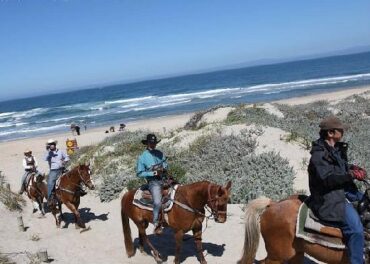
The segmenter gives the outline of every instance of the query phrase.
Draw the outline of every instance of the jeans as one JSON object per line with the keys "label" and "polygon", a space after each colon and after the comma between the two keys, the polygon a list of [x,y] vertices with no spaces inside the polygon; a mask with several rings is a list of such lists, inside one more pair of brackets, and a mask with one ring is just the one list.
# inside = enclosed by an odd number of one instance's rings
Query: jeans
{"label": "jeans", "polygon": [[25,181],[29,173],[32,173],[29,171],[24,171],[26,172],[22,175],[21,180],[21,186],[20,190],[23,191],[25,190]]}
{"label": "jeans", "polygon": [[156,224],[158,223],[160,210],[161,210],[162,198],[162,181],[158,180],[152,180],[148,182],[149,188],[149,190],[152,195],[153,199],[153,223]]}
{"label": "jeans", "polygon": [[63,170],[61,169],[57,169],[55,170],[50,170],[48,177],[47,187],[48,189],[48,199],[49,201],[52,192],[55,186],[57,180],[61,175]]}
{"label": "jeans", "polygon": [[[345,223],[339,228],[342,230],[345,241],[348,251],[349,260],[351,264],[363,264],[364,262],[363,258],[364,240],[364,232],[362,223],[358,214],[354,207],[349,203],[345,203]],[[359,199],[357,198],[362,198],[363,193],[357,192],[359,193],[346,193],[347,199],[354,201]]]}

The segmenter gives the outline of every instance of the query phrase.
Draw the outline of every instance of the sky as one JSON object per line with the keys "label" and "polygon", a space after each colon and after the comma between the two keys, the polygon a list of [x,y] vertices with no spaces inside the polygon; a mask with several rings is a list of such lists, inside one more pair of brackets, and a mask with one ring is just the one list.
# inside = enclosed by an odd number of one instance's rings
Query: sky
{"label": "sky", "polygon": [[286,0],[235,0],[231,1],[209,0],[159,0],[155,1],[139,0],[126,1],[110,0],[63,1],[53,0],[42,1],[34,0],[0,0],[0,101],[95,86],[198,72],[218,67],[267,59],[285,59],[346,49],[359,46],[370,46],[370,1],[366,0],[312,0],[308,1]]}

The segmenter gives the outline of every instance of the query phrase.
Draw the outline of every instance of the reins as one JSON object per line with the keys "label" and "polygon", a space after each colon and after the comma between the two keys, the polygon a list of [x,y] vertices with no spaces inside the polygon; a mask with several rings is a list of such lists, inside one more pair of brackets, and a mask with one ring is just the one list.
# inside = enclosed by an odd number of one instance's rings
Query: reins
{"label": "reins", "polygon": [[[82,178],[81,173],[79,167],[77,168],[79,177],[82,182],[86,185],[88,184],[86,183],[91,183],[91,179],[90,179],[87,181],[86,181]],[[76,191],[74,191],[64,188],[59,187],[59,190],[75,195],[76,193]],[[71,176],[67,175],[73,171],[70,171],[66,173],[61,176],[61,178],[66,176],[66,174],[68,178]],[[72,182],[69,183],[75,186],[79,186],[81,184],[76,184]]]}

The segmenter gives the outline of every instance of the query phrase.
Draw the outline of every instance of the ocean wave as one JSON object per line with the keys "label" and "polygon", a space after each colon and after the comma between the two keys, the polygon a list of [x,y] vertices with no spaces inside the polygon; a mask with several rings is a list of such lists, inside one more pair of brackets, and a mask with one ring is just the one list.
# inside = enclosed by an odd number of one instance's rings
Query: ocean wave
{"label": "ocean wave", "polygon": [[152,109],[164,107],[176,105],[181,104],[187,103],[192,101],[190,100],[183,100],[185,101],[170,103],[164,104],[150,105],[152,106],[138,107],[131,110],[135,111],[139,111]]}
{"label": "ocean wave", "polygon": [[142,101],[155,98],[155,96],[147,96],[143,97],[131,98],[126,99],[122,99],[111,101],[105,101],[104,104],[118,104],[134,102]]}
{"label": "ocean wave", "polygon": [[59,125],[44,127],[37,128],[33,128],[18,130],[14,130],[10,131],[0,132],[0,136],[7,136],[17,134],[22,134],[29,133],[50,131],[57,130],[60,128],[65,127],[69,127],[69,125],[65,124],[59,124]]}

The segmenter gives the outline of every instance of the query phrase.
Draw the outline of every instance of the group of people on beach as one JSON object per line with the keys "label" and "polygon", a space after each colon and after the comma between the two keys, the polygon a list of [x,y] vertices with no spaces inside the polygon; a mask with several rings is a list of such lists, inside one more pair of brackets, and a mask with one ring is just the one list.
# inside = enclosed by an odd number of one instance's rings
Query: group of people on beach
{"label": "group of people on beach", "polygon": [[[310,194],[311,193],[308,204],[315,215],[323,222],[330,226],[341,228],[347,246],[350,263],[363,263],[364,234],[361,220],[355,209],[349,202],[362,200],[363,196],[354,183],[354,179],[361,181],[365,180],[367,173],[364,169],[357,166],[348,164],[347,155],[348,145],[341,141],[347,128],[336,116],[330,116],[321,121],[320,126],[319,139],[312,143],[311,158],[308,167]],[[153,198],[153,222],[156,234],[161,234],[162,230],[159,216],[161,211],[162,199],[163,176],[168,169],[168,165],[164,154],[155,147],[160,142],[155,134],[149,134],[141,141],[146,147],[142,154],[137,159],[137,176],[145,179],[149,190]],[[45,160],[48,164],[50,170],[47,182],[48,188],[48,200],[50,199],[57,180],[62,174],[69,159],[68,155],[57,147],[57,140],[49,139],[46,145]],[[24,153],[23,165],[25,170],[22,180],[20,194],[24,192],[25,180],[28,174],[32,172],[37,172],[37,159],[32,155],[32,151],[28,149]]]}
{"label": "group of people on beach", "polygon": [[[65,171],[67,162],[70,160],[68,155],[62,150],[57,148],[57,140],[49,139],[46,144],[46,151],[44,159],[48,164],[49,170],[47,181],[47,190],[48,188],[47,196],[48,202],[52,197],[53,191],[55,187],[56,182],[63,173]],[[28,175],[32,173],[40,174],[37,168],[38,164],[36,158],[32,154],[32,150],[28,149],[24,152],[23,166],[25,171],[21,179],[21,187],[18,194],[23,194],[27,185],[26,180]]]}

